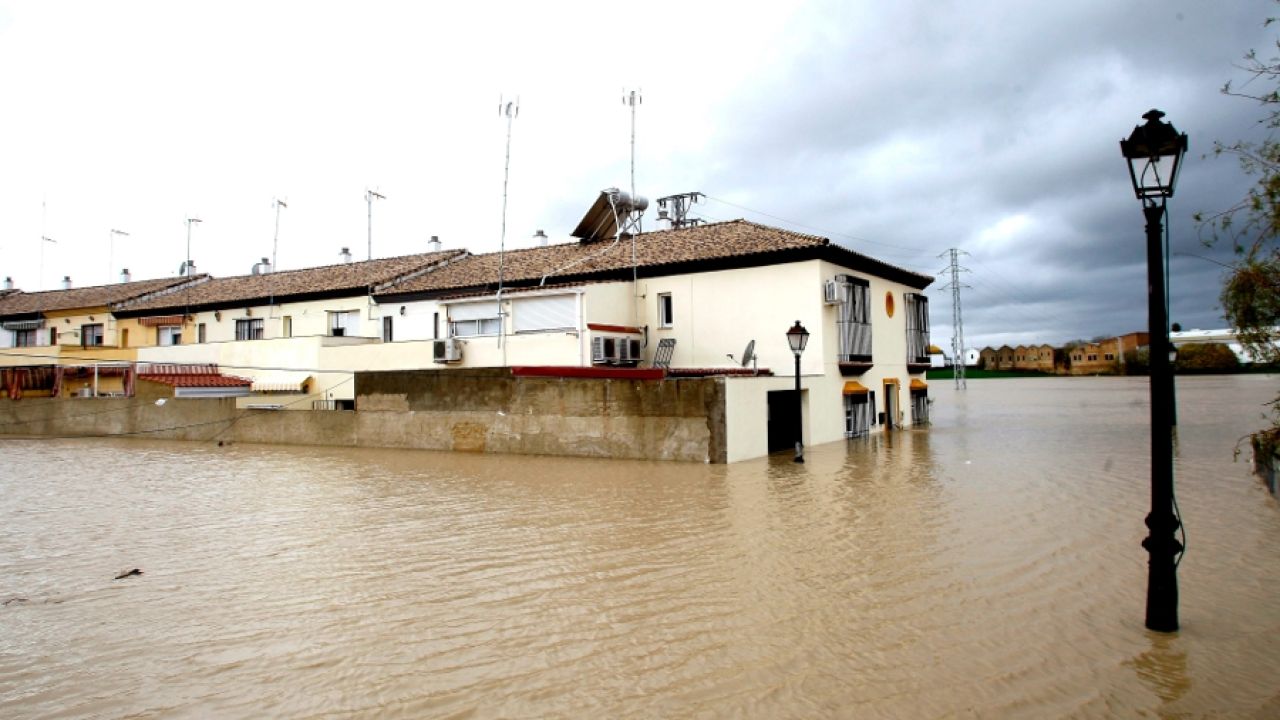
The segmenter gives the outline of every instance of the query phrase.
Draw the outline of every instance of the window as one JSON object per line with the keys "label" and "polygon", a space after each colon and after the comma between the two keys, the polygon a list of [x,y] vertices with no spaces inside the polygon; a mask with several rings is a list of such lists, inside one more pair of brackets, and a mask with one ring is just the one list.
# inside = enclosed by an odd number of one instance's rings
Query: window
{"label": "window", "polygon": [[207,327],[205,323],[199,323],[197,327],[197,342],[202,344],[207,342]]}
{"label": "window", "polygon": [[291,316],[282,316],[282,337],[291,338],[293,334],[292,329],[292,320]]}
{"label": "window", "polygon": [[[905,293],[907,336],[907,363],[928,364],[929,332],[928,298],[922,294],[914,293]],[[1006,356],[1008,363],[1013,361],[1014,353],[1010,351]]]}
{"label": "window", "polygon": [[869,393],[844,395],[845,413],[845,437],[858,437],[867,435],[871,426],[874,422],[874,406],[870,401]]}
{"label": "window", "polygon": [[839,289],[838,319],[837,323],[839,347],[838,362],[870,362],[872,354],[872,338],[870,318],[869,285],[867,281],[847,275],[839,275],[835,280]]}
{"label": "window", "polygon": [[330,323],[329,334],[334,337],[349,336],[353,336],[358,334],[358,312],[352,311],[337,311],[329,313]]}
{"label": "window", "polygon": [[662,293],[658,295],[658,325],[665,328],[672,327],[674,323],[674,316],[672,296],[671,293]]}
{"label": "window", "polygon": [[37,342],[35,329],[28,329],[26,330],[17,330],[13,332],[14,343],[13,347],[29,347],[36,346]]}
{"label": "window", "polygon": [[387,316],[382,318],[382,341],[386,343],[393,342],[393,316]]}
{"label": "window", "polygon": [[483,335],[495,335],[499,333],[501,320],[496,302],[489,301],[448,306],[449,332],[449,337],[461,337]]}
{"label": "window", "polygon": [[58,332],[57,328],[49,328],[49,345],[54,346],[58,345]]}
{"label": "window", "polygon": [[913,424],[918,425],[929,424],[929,399],[926,390],[911,390],[911,400]]}
{"label": "window", "polygon": [[522,298],[514,300],[512,306],[513,328],[515,333],[564,330],[573,330],[578,326],[576,295],[557,295]]}
{"label": "window", "polygon": [[102,346],[104,343],[104,335],[103,326],[100,322],[95,324],[86,324],[81,326],[81,341],[82,347],[91,347]]}
{"label": "window", "polygon": [[157,340],[156,344],[159,346],[172,346],[181,344],[181,326],[157,326]]}
{"label": "window", "polygon": [[236,340],[258,340],[263,338],[263,319],[236,319]]}

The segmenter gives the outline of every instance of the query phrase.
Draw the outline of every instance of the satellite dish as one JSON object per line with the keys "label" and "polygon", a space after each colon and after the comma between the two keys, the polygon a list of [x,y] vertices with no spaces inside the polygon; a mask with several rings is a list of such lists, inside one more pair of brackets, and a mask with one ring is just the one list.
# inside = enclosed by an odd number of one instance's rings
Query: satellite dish
{"label": "satellite dish", "polygon": [[755,342],[753,338],[747,345],[743,352],[741,363],[742,367],[746,367],[755,360],[754,349]]}

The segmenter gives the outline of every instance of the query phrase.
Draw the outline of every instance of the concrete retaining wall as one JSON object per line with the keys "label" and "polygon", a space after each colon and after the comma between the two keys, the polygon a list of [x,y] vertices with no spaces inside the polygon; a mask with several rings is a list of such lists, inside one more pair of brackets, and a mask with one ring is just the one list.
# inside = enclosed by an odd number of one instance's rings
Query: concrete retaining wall
{"label": "concrete retaining wall", "polygon": [[356,411],[301,411],[237,410],[233,399],[167,399],[162,406],[146,395],[128,398],[0,400],[0,435],[89,436],[124,435],[184,440],[309,445],[407,448],[470,452],[605,457],[726,463],[725,393],[722,379],[706,378],[647,381],[602,379],[517,377],[502,369],[365,372],[356,376]]}

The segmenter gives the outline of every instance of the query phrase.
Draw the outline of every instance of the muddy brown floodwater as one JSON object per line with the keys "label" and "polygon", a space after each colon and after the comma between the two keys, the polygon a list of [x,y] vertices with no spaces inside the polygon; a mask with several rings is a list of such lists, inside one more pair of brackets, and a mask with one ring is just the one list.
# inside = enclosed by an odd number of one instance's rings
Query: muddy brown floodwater
{"label": "muddy brown floodwater", "polygon": [[[1232,454],[1237,439],[1256,426],[1280,382],[1275,376],[1179,377],[1178,497],[1187,528],[1188,553],[1179,569],[1182,631],[1166,637],[1143,629],[1146,553],[1140,546],[1149,499],[1147,387],[1143,379],[1089,378],[972,381],[964,393],[934,381],[933,428],[809,448],[804,466],[784,456],[728,466],[239,445],[229,447],[122,439],[0,441],[0,718],[435,718],[821,718],[1280,717],[1280,505]],[[112,579],[136,566],[143,574]]]}

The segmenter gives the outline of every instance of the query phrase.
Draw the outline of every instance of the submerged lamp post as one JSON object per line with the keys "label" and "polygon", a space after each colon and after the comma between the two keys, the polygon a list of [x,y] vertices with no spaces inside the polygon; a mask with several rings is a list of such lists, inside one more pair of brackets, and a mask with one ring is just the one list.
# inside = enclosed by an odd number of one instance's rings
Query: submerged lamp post
{"label": "submerged lamp post", "polygon": [[800,359],[809,338],[809,333],[797,319],[794,326],[786,333],[789,345],[795,357],[795,396],[797,417],[796,422],[796,454],[793,462],[804,463],[803,453],[802,432],[803,416],[801,402],[801,382]]}
{"label": "submerged lamp post", "polygon": [[1142,203],[1146,221],[1148,278],[1150,397],[1152,451],[1151,466],[1151,510],[1145,521],[1150,533],[1142,544],[1149,554],[1149,569],[1145,627],[1159,632],[1173,632],[1179,629],[1177,609],[1178,599],[1175,558],[1184,548],[1175,536],[1180,524],[1174,512],[1173,479],[1173,379],[1168,331],[1163,248],[1163,224],[1167,199],[1172,197],[1182,159],[1187,149],[1187,136],[1177,132],[1171,124],[1162,121],[1163,112],[1153,109],[1144,115],[1147,124],[1136,126],[1129,138],[1120,142],[1122,154],[1126,158],[1136,196]]}

